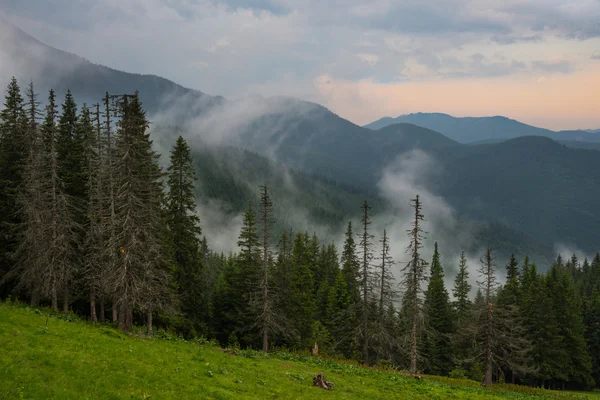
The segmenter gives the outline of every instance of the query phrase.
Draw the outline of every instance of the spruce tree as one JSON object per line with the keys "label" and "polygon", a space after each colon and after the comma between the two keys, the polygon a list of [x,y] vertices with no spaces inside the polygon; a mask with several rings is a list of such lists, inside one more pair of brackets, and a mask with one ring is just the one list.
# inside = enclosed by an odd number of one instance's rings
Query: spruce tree
{"label": "spruce tree", "polygon": [[347,289],[346,281],[341,270],[339,270],[332,286],[328,293],[327,303],[325,313],[324,324],[332,336],[332,345],[335,352],[342,355],[347,358],[353,357],[355,349],[354,341],[355,328],[355,321],[352,321],[353,313],[351,313],[351,299]]}
{"label": "spruce tree", "polygon": [[592,376],[592,362],[587,350],[584,337],[585,329],[582,319],[580,301],[576,292],[571,273],[566,267],[557,262],[551,268],[546,277],[547,293],[553,319],[556,323],[560,341],[557,347],[563,351],[564,360],[558,365],[558,369],[553,372],[553,378],[562,381],[573,381],[585,387],[591,387],[594,383]]}
{"label": "spruce tree", "polygon": [[260,186],[260,217],[261,243],[261,271],[258,284],[257,303],[255,306],[256,322],[261,332],[262,338],[262,348],[263,352],[268,352],[269,348],[269,335],[277,331],[281,330],[281,317],[276,314],[275,306],[272,273],[273,253],[271,249],[271,238],[273,222],[273,206],[267,185]]}
{"label": "spruce tree", "polygon": [[257,230],[258,229],[256,215],[250,201],[243,217],[242,227],[240,233],[237,244],[240,249],[235,272],[231,286],[234,293],[234,298],[237,298],[240,303],[237,307],[238,317],[243,323],[242,330],[238,332],[240,341],[248,345],[253,345],[258,342],[256,340],[260,334],[255,323],[256,294],[261,277],[261,267],[262,263],[260,242]]}
{"label": "spruce tree", "polygon": [[462,251],[460,257],[459,266],[459,270],[455,278],[454,285],[452,291],[455,299],[454,302],[454,308],[455,310],[457,323],[459,324],[467,318],[472,305],[469,295],[471,290],[471,286],[468,281],[469,274],[467,265],[467,261],[464,250]]}
{"label": "spruce tree", "polygon": [[596,284],[584,301],[583,321],[585,326],[585,336],[588,350],[591,357],[591,374],[597,385],[600,383],[600,285]]}
{"label": "spruce tree", "polygon": [[[0,281],[4,281],[5,286],[9,281],[3,278],[9,271],[14,264],[14,257],[18,242],[18,227],[21,222],[19,207],[17,203],[17,189],[23,182],[23,176],[26,163],[28,150],[27,145],[27,117],[25,113],[23,100],[17,80],[13,77],[7,87],[3,108],[0,112]],[[8,293],[9,287],[1,290]]]}
{"label": "spruce tree", "polygon": [[359,279],[360,273],[360,262],[356,253],[356,245],[352,228],[352,223],[349,221],[345,235],[345,240],[341,257],[341,266],[343,275],[346,281],[347,289],[350,294],[351,298],[354,303],[358,303],[360,299]]}
{"label": "spruce tree", "polygon": [[422,213],[422,204],[418,194],[414,199],[411,199],[411,205],[414,210],[414,217],[411,228],[407,230],[410,242],[407,248],[407,252],[410,256],[410,260],[402,271],[404,274],[402,285],[404,289],[404,293],[402,301],[402,311],[410,332],[409,339],[410,347],[409,354],[410,364],[409,371],[412,375],[417,373],[417,364],[419,357],[419,338],[421,333],[422,327],[421,321],[425,320],[425,311],[423,305],[423,290],[422,285],[427,280],[426,271],[427,262],[421,258],[420,252],[423,246],[424,237],[425,233],[421,227],[425,217]]}
{"label": "spruce tree", "polygon": [[290,323],[296,336],[291,343],[304,348],[311,347],[315,344],[308,341],[311,335],[312,325],[315,313],[315,300],[311,290],[314,286],[314,278],[310,266],[311,259],[308,234],[303,233],[297,233],[294,238],[293,246],[291,254],[291,280],[289,290],[287,294],[289,301],[287,319]]}
{"label": "spruce tree", "polygon": [[436,375],[445,375],[451,370],[451,354],[450,335],[453,331],[452,314],[450,304],[449,295],[445,287],[444,280],[444,273],[439,254],[437,242],[436,241],[431,266],[430,277],[427,289],[425,293],[425,305],[428,315],[428,326],[426,338],[424,342],[424,352],[428,361],[428,373]]}
{"label": "spruce tree", "polygon": [[181,307],[186,319],[194,326],[198,327],[205,308],[202,299],[202,264],[199,256],[201,231],[199,218],[196,214],[195,191],[194,183],[196,179],[196,175],[190,149],[183,137],[179,136],[170,154],[170,164],[167,170],[167,178],[168,190],[166,199],[167,207],[167,222],[170,234],[171,251],[175,270],[175,275]]}
{"label": "spruce tree", "polygon": [[519,274],[518,263],[513,253],[511,257],[507,266],[506,267],[507,274],[506,279],[506,283],[503,287],[499,295],[498,302],[498,306],[517,306],[520,301],[520,289]]}
{"label": "spruce tree", "polygon": [[136,307],[148,314],[149,322],[153,310],[168,309],[172,302],[169,277],[166,269],[165,220],[162,208],[163,201],[162,174],[158,161],[159,156],[152,148],[146,116],[137,93],[132,96],[123,96],[120,102],[120,110],[121,118],[118,125],[118,132],[115,148],[116,161],[115,172],[115,235],[109,238],[107,248],[112,252],[117,252],[117,261],[108,273],[108,287],[113,288],[113,293],[119,307],[119,327],[131,332],[133,311]]}
{"label": "spruce tree", "polygon": [[86,169],[85,160],[85,140],[88,135],[91,128],[91,122],[84,127],[80,123],[77,112],[77,106],[69,89],[62,105],[62,112],[59,118],[56,142],[57,166],[59,175],[63,183],[65,192],[79,202],[84,202],[87,198],[87,180],[85,174]]}

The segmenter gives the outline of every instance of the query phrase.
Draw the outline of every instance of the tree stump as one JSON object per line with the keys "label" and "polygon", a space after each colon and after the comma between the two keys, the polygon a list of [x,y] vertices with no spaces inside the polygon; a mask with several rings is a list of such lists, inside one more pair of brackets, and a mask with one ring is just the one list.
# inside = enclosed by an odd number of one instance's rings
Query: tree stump
{"label": "tree stump", "polygon": [[335,385],[331,382],[327,382],[324,378],[323,373],[319,374],[313,378],[313,385],[321,388],[327,390],[332,390],[334,386]]}

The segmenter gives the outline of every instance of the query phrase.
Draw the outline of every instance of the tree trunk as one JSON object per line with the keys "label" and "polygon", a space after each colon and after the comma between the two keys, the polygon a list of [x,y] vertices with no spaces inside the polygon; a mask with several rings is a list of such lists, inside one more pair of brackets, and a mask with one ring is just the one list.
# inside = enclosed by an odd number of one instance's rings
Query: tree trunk
{"label": "tree trunk", "polygon": [[153,334],[153,328],[152,324],[153,320],[152,310],[149,310],[147,313],[147,334],[148,336],[152,336]]}
{"label": "tree trunk", "polygon": [[58,303],[57,292],[55,287],[52,288],[51,296],[51,300],[52,308],[54,311],[58,311]]}
{"label": "tree trunk", "polygon": [[127,312],[126,319],[126,326],[125,328],[127,332],[132,332],[133,320],[133,307],[131,304],[127,306],[126,311]]}
{"label": "tree trunk", "polygon": [[128,332],[132,332],[132,325],[133,309],[131,305],[121,305],[119,312],[119,321],[118,328],[124,331]]}
{"label": "tree trunk", "polygon": [[112,322],[115,323],[118,321],[118,312],[116,304],[116,303],[113,299],[112,308]]}
{"label": "tree trunk", "polygon": [[488,340],[486,352],[486,369],[484,382],[485,386],[493,383],[493,379],[492,375],[493,371],[493,360],[491,344],[491,338],[488,338]]}
{"label": "tree trunk", "polygon": [[90,290],[90,318],[93,323],[96,323],[97,321],[96,306],[94,290],[92,287]]}
{"label": "tree trunk", "polygon": [[[118,314],[118,329],[123,330],[125,330],[126,324],[126,306],[122,304],[120,307]],[[113,312],[113,318],[114,316],[114,310]]]}
{"label": "tree trunk", "polygon": [[39,306],[39,297],[40,299],[39,293],[38,291],[34,289],[32,292],[31,297],[31,304],[34,308],[35,307]]}
{"label": "tree trunk", "polygon": [[411,340],[411,353],[410,374],[416,374],[417,370],[417,356],[418,352],[417,345],[417,319],[415,314],[412,319]]}
{"label": "tree trunk", "polygon": [[69,294],[67,289],[65,289],[63,293],[63,308],[62,312],[66,314],[69,310]]}
{"label": "tree trunk", "polygon": [[104,299],[100,299],[99,314],[99,321],[102,323],[106,322],[105,321],[105,314]]}
{"label": "tree trunk", "polygon": [[[263,322],[263,330],[262,334],[263,338],[263,352],[268,352],[268,329],[266,325],[267,324]],[[263,289],[263,314],[266,318],[267,309],[268,305],[267,298],[268,300],[268,288],[266,283],[265,282]],[[267,279],[267,274],[265,269],[265,278],[263,279]]]}

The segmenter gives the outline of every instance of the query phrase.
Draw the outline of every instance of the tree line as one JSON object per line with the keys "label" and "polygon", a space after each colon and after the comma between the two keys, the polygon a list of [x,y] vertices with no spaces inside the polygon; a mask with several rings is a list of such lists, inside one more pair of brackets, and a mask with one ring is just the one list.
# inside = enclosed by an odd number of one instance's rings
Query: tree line
{"label": "tree line", "polygon": [[267,352],[277,348],[307,350],[317,344],[320,354],[405,369],[414,374],[423,373],[475,379],[485,384],[502,381],[554,388],[590,388],[600,382],[600,255],[580,263],[575,256],[565,262],[559,256],[549,270],[542,274],[526,256],[520,265],[513,255],[506,266],[506,281],[500,285],[493,249],[486,249],[477,269],[475,297],[466,256],[463,251],[450,295],[437,242],[430,262],[421,256],[425,240],[423,203],[417,194],[411,201],[413,220],[406,233],[409,241],[404,262],[391,258],[390,239],[384,230],[377,241],[371,227],[369,202],[362,203],[359,226],[348,223],[342,249],[306,232],[274,232],[273,200],[267,185],[260,186],[257,204],[248,203],[237,243],[239,251],[227,254],[212,252],[195,213],[195,173],[190,146],[179,136],[171,150],[169,167],[163,172],[149,135],[149,123],[137,94],[105,95],[101,103],[79,108],[68,90],[59,110],[52,89],[42,111],[31,83],[23,95],[15,78],[8,85],[0,120],[0,295],[49,306],[52,310],[87,315],[92,322],[111,323],[126,331],[143,324],[150,335],[156,325],[187,337],[202,336],[216,338],[223,346],[257,348]]}

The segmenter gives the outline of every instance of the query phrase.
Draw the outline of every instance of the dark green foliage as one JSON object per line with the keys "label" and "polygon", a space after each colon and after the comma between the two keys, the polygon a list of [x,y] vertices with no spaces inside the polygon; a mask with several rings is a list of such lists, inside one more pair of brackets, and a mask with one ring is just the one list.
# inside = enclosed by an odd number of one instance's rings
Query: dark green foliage
{"label": "dark green foliage", "polygon": [[248,202],[248,207],[243,216],[243,223],[237,244],[240,250],[239,257],[239,264],[241,268],[244,282],[250,287],[258,282],[260,275],[260,267],[261,263],[260,250],[260,244],[257,232],[257,228],[256,215],[253,209],[251,202]]}
{"label": "dark green foliage", "polygon": [[260,343],[256,320],[255,296],[261,277],[261,267],[262,263],[260,243],[257,228],[256,215],[250,201],[246,210],[243,215],[243,221],[237,244],[240,250],[238,255],[230,255],[220,275],[213,302],[216,335],[221,343],[228,343],[230,332],[235,332],[240,345],[256,347]]}
{"label": "dark green foliage", "polygon": [[469,297],[471,286],[468,281],[469,274],[465,252],[463,251],[460,256],[459,269],[455,279],[454,286],[452,290],[455,300],[453,305],[455,310],[456,320],[458,324],[464,321],[467,317],[471,309],[472,303]]}
{"label": "dark green foliage", "polygon": [[452,357],[450,339],[450,335],[453,331],[453,316],[448,293],[445,287],[444,280],[444,271],[440,259],[437,242],[436,241],[433,257],[431,264],[430,275],[428,286],[425,292],[425,307],[429,316],[427,333],[423,345],[423,351],[425,358],[429,361],[425,364],[427,373],[435,375],[447,375],[450,371],[452,367]]}
{"label": "dark green foliage", "polygon": [[4,297],[10,290],[7,282],[1,283],[3,277],[8,273],[14,262],[14,255],[17,245],[17,226],[21,220],[19,214],[17,202],[17,189],[22,183],[28,148],[28,122],[19,86],[17,80],[13,77],[8,85],[2,110],[0,112],[0,286],[0,296]]}
{"label": "dark green foliage", "polygon": [[345,357],[350,359],[356,356],[357,343],[354,334],[356,330],[357,320],[344,277],[342,271],[338,271],[334,282],[328,293],[327,301],[323,323],[332,335],[332,346],[335,353],[340,354]]}
{"label": "dark green foliage", "polygon": [[[176,281],[182,310],[186,318],[196,331],[200,330],[200,323],[207,318],[207,298],[203,296],[202,263],[200,248],[200,240],[201,230],[199,225],[200,221],[196,214],[195,191],[194,187],[196,176],[190,149],[186,141],[180,136],[175,143],[170,155],[170,164],[167,170],[167,176],[168,192],[166,197],[167,209],[167,223],[170,235],[171,252],[174,264]],[[208,252],[208,248],[204,248],[204,253]]]}
{"label": "dark green foliage", "polygon": [[513,253],[506,268],[507,273],[506,276],[506,282],[499,293],[498,298],[498,306],[504,307],[517,306],[520,302],[520,289],[519,274],[518,263]]}
{"label": "dark green foliage", "polygon": [[356,250],[356,246],[351,222],[349,221],[345,235],[345,240],[341,257],[341,263],[342,273],[346,282],[348,292],[350,295],[353,302],[357,303],[360,301],[359,280],[358,282],[359,276],[360,262]]}
{"label": "dark green foliage", "polygon": [[565,356],[564,362],[559,362],[559,366],[557,371],[558,379],[566,381],[573,381],[587,387],[594,384],[591,374],[591,360],[586,348],[584,333],[585,328],[582,320],[580,300],[576,292],[572,277],[567,269],[559,264],[555,264],[545,277],[548,298],[553,320],[556,325],[559,341],[556,348],[563,351]]}
{"label": "dark green foliage", "polygon": [[[58,128],[56,137],[57,171],[62,180],[63,188],[66,194],[80,200],[86,199],[86,181],[84,173],[85,169],[85,144],[84,139],[87,133],[78,127],[77,106],[70,91],[67,91],[64,102],[61,107],[62,111],[58,121]],[[89,125],[85,128],[89,129]]]}
{"label": "dark green foliage", "polygon": [[286,297],[288,297],[287,306],[285,311],[292,328],[292,341],[290,344],[300,347],[306,348],[312,345],[309,341],[312,327],[311,327],[316,311],[316,305],[314,297],[312,294],[315,283],[314,277],[312,273],[313,266],[311,264],[312,257],[310,251],[310,242],[308,236],[304,233],[296,233],[294,240],[290,259],[291,269],[290,275],[291,279],[289,289]]}

